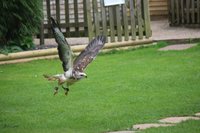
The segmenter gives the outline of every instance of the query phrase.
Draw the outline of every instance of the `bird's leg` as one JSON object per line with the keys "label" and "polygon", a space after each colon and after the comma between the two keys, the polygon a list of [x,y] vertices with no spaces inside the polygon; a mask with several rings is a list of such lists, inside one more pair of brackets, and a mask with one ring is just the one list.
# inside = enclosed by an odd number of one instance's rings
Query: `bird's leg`
{"label": "bird's leg", "polygon": [[58,92],[58,89],[60,88],[56,87],[54,89],[54,94],[55,96]]}
{"label": "bird's leg", "polygon": [[67,87],[62,86],[63,90],[64,88],[65,94],[66,95],[67,95],[69,91],[69,88]]}

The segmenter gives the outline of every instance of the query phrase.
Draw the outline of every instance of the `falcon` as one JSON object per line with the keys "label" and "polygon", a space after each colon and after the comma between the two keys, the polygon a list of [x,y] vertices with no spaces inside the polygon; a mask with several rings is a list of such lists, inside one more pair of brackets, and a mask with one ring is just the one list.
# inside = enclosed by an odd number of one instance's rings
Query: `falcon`
{"label": "falcon", "polygon": [[[58,74],[51,76],[43,74],[45,75],[43,75],[47,80],[52,81],[58,81],[58,87],[57,85],[54,89],[54,95],[56,95],[60,86],[64,89],[65,93],[65,95],[67,95],[69,91],[69,86],[82,79],[87,78],[86,72],[85,74],[84,71],[88,64],[93,61],[99,52],[103,47],[106,41],[106,40],[105,36],[101,35],[98,36],[89,43],[86,47],[74,60],[73,56],[74,57],[73,51],[72,51],[70,46],[64,36],[57,22],[51,17],[50,19],[51,23],[51,27],[55,38],[56,43],[57,41],[58,46],[57,46],[59,58],[61,60],[64,73],[62,74]],[[66,84],[65,86],[63,85]]]}

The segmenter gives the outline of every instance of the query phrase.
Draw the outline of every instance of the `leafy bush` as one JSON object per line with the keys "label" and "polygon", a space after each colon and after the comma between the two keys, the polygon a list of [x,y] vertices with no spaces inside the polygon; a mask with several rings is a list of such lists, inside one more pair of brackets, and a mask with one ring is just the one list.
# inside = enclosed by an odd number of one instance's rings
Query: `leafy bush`
{"label": "leafy bush", "polygon": [[0,7],[0,44],[1,48],[9,48],[14,47],[19,50],[19,49],[24,50],[29,49],[34,47],[33,40],[32,42],[32,37],[36,32],[37,34],[40,24],[40,22],[42,14],[42,0],[32,0],[34,1],[28,0],[2,0],[1,2],[0,0],[0,5],[3,7]]}

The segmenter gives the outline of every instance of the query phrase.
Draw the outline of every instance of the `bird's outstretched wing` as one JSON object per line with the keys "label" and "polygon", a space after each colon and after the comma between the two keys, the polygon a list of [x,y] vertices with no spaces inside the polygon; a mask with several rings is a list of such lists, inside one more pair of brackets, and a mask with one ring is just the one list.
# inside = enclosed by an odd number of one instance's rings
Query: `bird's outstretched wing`
{"label": "bird's outstretched wing", "polygon": [[85,51],[84,49],[74,61],[73,65],[73,69],[76,71],[84,72],[83,71],[87,66],[96,56],[99,52],[99,51],[104,45],[106,40],[105,36],[98,36],[93,40],[91,41],[85,49]]}
{"label": "bird's outstretched wing", "polygon": [[61,30],[57,22],[55,22],[55,21],[52,17],[50,18],[51,22],[51,26],[55,39],[58,44],[58,47],[57,47],[60,60],[62,61],[63,70],[66,71],[70,68],[74,67],[73,66],[73,58],[72,60],[73,53],[70,47],[63,34],[61,31]]}

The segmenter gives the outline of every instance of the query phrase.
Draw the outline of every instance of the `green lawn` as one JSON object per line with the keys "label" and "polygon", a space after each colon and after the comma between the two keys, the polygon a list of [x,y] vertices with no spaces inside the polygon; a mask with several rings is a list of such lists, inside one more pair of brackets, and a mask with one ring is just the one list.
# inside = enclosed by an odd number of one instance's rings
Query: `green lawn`
{"label": "green lawn", "polygon": [[[165,117],[172,116],[192,115],[197,112],[200,112],[200,45],[188,50],[180,51],[171,51],[165,52],[157,51],[158,47],[154,46],[149,48],[116,52],[113,54],[101,54],[93,63],[89,65],[86,71],[88,78],[81,81],[71,86],[68,96],[64,96],[64,91],[61,89],[57,96],[53,96],[53,84],[45,80],[42,75],[49,74],[62,73],[62,69],[59,60],[40,60],[27,63],[11,65],[4,65],[0,66],[0,113],[0,132],[5,133],[11,132],[20,133],[99,133],[116,130],[121,130],[131,128],[133,124],[152,122],[157,122],[157,120]],[[197,126],[198,122],[188,124],[190,125]],[[165,129],[159,127],[159,132]]]}

